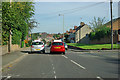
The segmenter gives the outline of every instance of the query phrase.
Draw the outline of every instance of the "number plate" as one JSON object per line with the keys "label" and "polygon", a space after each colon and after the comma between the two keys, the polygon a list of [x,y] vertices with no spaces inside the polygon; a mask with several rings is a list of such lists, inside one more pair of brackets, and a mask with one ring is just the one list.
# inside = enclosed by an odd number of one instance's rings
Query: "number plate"
{"label": "number plate", "polygon": [[37,49],[35,50],[39,50],[41,49]]}
{"label": "number plate", "polygon": [[56,49],[60,49],[62,47],[55,47]]}

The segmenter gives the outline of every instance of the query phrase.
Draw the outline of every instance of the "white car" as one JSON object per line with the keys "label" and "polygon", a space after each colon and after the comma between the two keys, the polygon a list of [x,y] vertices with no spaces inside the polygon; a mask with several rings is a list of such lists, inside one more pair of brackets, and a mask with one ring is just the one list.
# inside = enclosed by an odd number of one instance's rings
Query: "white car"
{"label": "white car", "polygon": [[39,41],[32,41],[31,50],[31,52],[41,52],[45,53],[45,47],[43,42]]}

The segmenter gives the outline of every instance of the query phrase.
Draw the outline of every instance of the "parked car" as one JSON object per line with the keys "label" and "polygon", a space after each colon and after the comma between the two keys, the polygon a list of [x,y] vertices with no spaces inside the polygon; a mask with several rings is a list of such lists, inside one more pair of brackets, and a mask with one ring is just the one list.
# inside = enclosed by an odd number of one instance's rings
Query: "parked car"
{"label": "parked car", "polygon": [[65,49],[67,50],[68,48],[67,44],[64,42]]}
{"label": "parked car", "polygon": [[31,50],[31,52],[41,52],[45,53],[45,48],[44,43],[38,40],[34,40],[36,41],[32,41]]}
{"label": "parked car", "polygon": [[50,52],[50,53],[57,52],[65,54],[65,50],[64,43],[63,42],[58,40],[54,40],[51,45]]}

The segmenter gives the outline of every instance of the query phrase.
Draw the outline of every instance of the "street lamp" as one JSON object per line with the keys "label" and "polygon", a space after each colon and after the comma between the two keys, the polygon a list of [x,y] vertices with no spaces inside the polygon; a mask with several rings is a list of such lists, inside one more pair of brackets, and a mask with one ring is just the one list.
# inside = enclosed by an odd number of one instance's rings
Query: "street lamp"
{"label": "street lamp", "polygon": [[64,14],[59,14],[59,16],[63,16],[63,43],[64,41]]}

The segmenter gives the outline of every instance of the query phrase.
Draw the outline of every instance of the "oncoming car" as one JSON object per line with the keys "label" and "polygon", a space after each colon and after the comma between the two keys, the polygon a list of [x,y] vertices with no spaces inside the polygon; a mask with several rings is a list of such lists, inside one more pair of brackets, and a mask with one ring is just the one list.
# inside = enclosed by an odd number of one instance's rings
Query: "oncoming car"
{"label": "oncoming car", "polygon": [[65,50],[64,43],[63,42],[58,40],[59,41],[55,40],[53,41],[55,42],[52,42],[50,50],[50,53],[56,52],[59,53],[57,52],[65,54]]}
{"label": "oncoming car", "polygon": [[45,53],[45,47],[43,42],[39,41],[35,40],[37,41],[32,41],[31,50],[31,52],[41,52]]}

